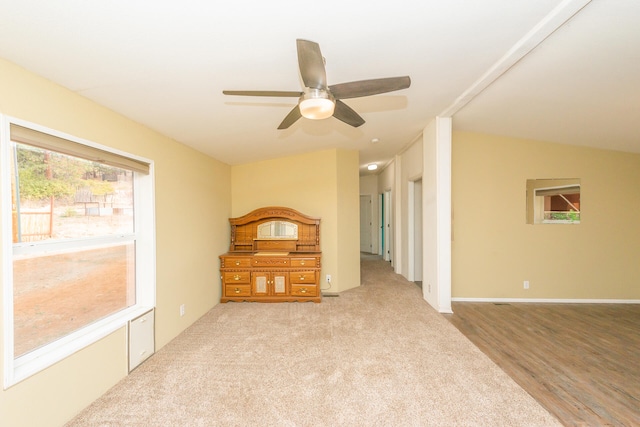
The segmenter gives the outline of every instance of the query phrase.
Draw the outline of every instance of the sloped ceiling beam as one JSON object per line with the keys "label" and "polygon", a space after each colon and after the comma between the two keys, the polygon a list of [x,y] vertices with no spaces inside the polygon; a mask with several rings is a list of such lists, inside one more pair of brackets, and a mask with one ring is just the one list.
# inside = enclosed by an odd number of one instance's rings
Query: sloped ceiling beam
{"label": "sloped ceiling beam", "polygon": [[451,117],[460,110],[478,95],[535,48],[555,31],[561,27],[588,4],[592,1],[590,0],[564,0],[524,36],[501,58],[492,66],[475,82],[456,99],[453,104],[440,113],[438,117]]}

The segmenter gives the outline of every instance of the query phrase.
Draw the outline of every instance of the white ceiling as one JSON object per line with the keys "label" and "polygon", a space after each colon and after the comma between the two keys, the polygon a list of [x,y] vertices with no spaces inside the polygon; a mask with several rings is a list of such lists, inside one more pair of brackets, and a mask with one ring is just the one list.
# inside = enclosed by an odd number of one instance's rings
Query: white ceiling
{"label": "white ceiling", "polygon": [[[325,0],[317,3],[294,0],[247,1],[89,0],[0,0],[0,56],[226,163],[239,164],[335,147],[360,150],[361,166],[374,162],[382,165],[417,138],[433,116],[453,113],[454,129],[483,132],[640,153],[640,0],[423,0],[365,1]],[[298,100],[294,98],[236,97],[222,95],[222,90],[301,90],[295,42],[296,37],[319,42],[326,64],[328,84],[375,78],[409,75],[413,84],[406,90],[344,101],[367,121],[355,129],[333,118],[317,121],[301,119],[285,131],[275,129]]]}

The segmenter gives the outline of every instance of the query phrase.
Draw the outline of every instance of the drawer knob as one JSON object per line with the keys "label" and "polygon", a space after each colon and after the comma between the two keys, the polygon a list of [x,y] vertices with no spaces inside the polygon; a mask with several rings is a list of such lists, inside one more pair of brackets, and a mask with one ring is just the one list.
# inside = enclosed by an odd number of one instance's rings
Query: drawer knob
{"label": "drawer knob", "polygon": [[239,281],[241,277],[238,275],[234,275],[234,280],[238,281],[238,279]]}
{"label": "drawer knob", "polygon": [[237,295],[238,294],[240,293],[240,289],[239,288],[235,288],[234,291]]}
{"label": "drawer knob", "polygon": [[300,291],[300,293],[304,294],[307,293],[307,289],[305,288],[301,288]]}
{"label": "drawer knob", "polygon": [[304,266],[305,265],[305,261],[301,261],[300,264]]}
{"label": "drawer knob", "polygon": [[235,263],[236,266],[239,266],[240,265],[240,261],[238,260],[236,260]]}
{"label": "drawer knob", "polygon": [[299,279],[300,280],[305,280],[305,277],[304,276],[300,276]]}

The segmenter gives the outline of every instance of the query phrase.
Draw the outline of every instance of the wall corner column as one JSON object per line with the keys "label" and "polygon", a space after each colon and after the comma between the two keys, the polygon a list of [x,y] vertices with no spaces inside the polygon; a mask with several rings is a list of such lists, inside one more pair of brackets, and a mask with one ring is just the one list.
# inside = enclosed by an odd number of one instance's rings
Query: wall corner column
{"label": "wall corner column", "polygon": [[436,117],[425,129],[423,133],[423,235],[424,246],[423,257],[423,295],[425,300],[437,310],[442,313],[451,313],[451,251],[452,247],[451,236],[451,217],[452,121],[451,117]]}

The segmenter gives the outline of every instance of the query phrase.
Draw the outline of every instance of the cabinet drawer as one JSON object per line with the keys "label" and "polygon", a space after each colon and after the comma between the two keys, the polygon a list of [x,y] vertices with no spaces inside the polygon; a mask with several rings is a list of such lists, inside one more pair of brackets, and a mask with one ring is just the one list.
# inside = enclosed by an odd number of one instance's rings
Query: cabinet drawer
{"label": "cabinet drawer", "polygon": [[252,266],[261,267],[289,267],[289,258],[283,257],[267,257],[259,256],[253,258]]}
{"label": "cabinet drawer", "polygon": [[250,271],[244,272],[224,272],[224,280],[225,284],[244,283],[250,283]]}
{"label": "cabinet drawer", "polygon": [[305,284],[307,283],[312,284],[316,284],[316,273],[313,271],[304,271],[300,272],[290,272],[290,280],[292,283]]}
{"label": "cabinet drawer", "polygon": [[225,268],[247,267],[251,267],[251,258],[236,258],[226,257],[224,263],[225,261]]}
{"label": "cabinet drawer", "polygon": [[300,284],[291,284],[291,296],[305,296],[314,297],[318,295],[318,287],[313,283],[308,285]]}
{"label": "cabinet drawer", "polygon": [[225,284],[225,297],[244,296],[251,296],[251,288],[250,284],[236,284],[238,285],[230,284]]}
{"label": "cabinet drawer", "polygon": [[291,258],[291,266],[294,267],[304,267],[311,268],[316,267],[316,258]]}

